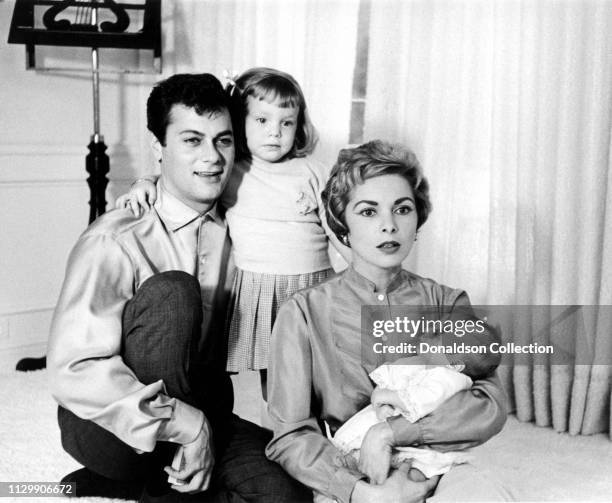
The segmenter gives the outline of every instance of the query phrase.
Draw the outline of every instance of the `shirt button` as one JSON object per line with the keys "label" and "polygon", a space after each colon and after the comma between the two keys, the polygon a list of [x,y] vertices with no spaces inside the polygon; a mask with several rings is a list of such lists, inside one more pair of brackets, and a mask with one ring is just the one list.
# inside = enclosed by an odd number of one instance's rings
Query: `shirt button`
{"label": "shirt button", "polygon": [[201,264],[205,264],[206,262],[206,257],[202,256],[201,258],[200,256],[200,262]]}
{"label": "shirt button", "polygon": [[378,298],[379,301],[383,301],[385,298],[386,297],[382,294],[379,294],[377,298]]}

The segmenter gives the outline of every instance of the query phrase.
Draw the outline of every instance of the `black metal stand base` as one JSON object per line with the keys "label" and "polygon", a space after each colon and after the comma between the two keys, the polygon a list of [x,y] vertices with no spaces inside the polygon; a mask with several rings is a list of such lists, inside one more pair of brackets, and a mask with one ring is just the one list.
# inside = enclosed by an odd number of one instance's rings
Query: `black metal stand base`
{"label": "black metal stand base", "polygon": [[90,207],[89,223],[91,223],[99,216],[105,212],[106,203],[105,194],[108,183],[107,175],[109,171],[109,158],[105,152],[107,147],[101,137],[97,138],[93,137],[88,146],[90,152],[86,157],[86,170],[90,175],[87,180],[90,190],[90,199],[89,203]]}
{"label": "black metal stand base", "polygon": [[17,363],[16,368],[17,371],[33,371],[43,369],[46,367],[46,356],[37,358],[33,357],[27,357],[22,359]]}

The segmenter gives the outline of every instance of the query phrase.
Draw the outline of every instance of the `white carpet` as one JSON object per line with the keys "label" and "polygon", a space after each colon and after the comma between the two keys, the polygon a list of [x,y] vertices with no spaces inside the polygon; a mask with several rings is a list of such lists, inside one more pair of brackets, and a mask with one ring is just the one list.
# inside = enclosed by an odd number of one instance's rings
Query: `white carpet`
{"label": "white carpet", "polygon": [[[49,394],[46,371],[24,373],[16,372],[0,375],[0,403],[3,409],[0,415],[0,481],[9,482],[58,482],[65,475],[81,466],[62,450],[60,442],[60,434],[56,419],[57,405]],[[15,502],[23,503],[27,501],[40,502],[45,500],[56,501],[67,498],[21,498],[14,498]],[[114,500],[103,498],[85,498],[81,501],[110,503],[114,501],[124,503],[124,500]],[[11,499],[1,498],[2,503]]]}
{"label": "white carpet", "polygon": [[[572,437],[566,434],[559,434],[549,429],[521,423],[511,416],[502,434],[475,450],[476,463],[495,473],[525,501],[612,501],[612,443],[605,434],[589,437]],[[0,481],[58,481],[67,473],[80,466],[62,450],[56,419],[56,406],[49,394],[45,370],[31,373],[5,373],[0,375]],[[253,420],[259,413],[259,388],[258,375],[241,374],[235,381],[237,400],[236,413]],[[99,498],[83,498],[80,502],[110,503],[111,500]],[[18,498],[16,502],[23,503],[30,498]],[[30,501],[41,502],[44,498],[37,498]],[[58,498],[47,498],[57,503]],[[2,498],[1,503],[9,500]]]}

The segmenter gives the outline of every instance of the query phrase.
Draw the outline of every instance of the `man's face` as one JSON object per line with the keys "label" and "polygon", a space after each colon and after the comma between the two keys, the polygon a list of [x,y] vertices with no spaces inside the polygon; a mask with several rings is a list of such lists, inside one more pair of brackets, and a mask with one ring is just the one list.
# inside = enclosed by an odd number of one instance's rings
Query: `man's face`
{"label": "man's face", "polygon": [[234,141],[230,115],[227,110],[200,115],[193,109],[180,104],[176,104],[171,108],[169,125],[166,130],[166,143],[162,146],[156,138],[153,143],[153,150],[161,161],[161,180],[166,190],[200,214],[208,211],[223,191],[234,160]]}

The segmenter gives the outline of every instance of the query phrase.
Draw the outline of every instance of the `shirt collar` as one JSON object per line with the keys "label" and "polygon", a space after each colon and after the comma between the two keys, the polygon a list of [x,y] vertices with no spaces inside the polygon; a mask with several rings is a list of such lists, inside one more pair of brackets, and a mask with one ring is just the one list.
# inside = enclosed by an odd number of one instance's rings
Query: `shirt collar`
{"label": "shirt collar", "polygon": [[[376,291],[376,287],[375,283],[366,278],[355,270],[353,266],[350,264],[346,271],[345,276],[348,281],[372,293]],[[401,269],[393,278],[390,282],[385,291],[380,293],[390,293],[396,290],[408,281],[409,281],[409,275],[406,270]]]}
{"label": "shirt collar", "polygon": [[206,212],[202,214],[198,212],[181,201],[165,189],[161,177],[156,184],[158,196],[154,206],[159,216],[169,229],[174,232],[182,228],[201,217],[215,221],[219,225],[226,226],[225,222],[219,212],[217,202]]}

